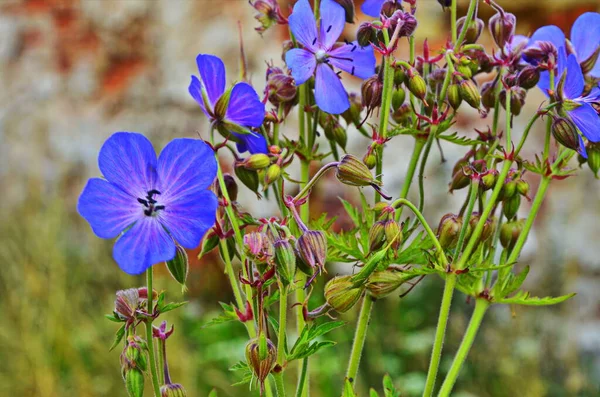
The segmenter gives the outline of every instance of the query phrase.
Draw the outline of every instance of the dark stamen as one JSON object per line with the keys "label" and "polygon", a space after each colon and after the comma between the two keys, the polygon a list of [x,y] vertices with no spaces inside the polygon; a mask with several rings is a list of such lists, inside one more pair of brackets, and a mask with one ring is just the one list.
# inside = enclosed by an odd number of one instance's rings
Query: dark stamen
{"label": "dark stamen", "polygon": [[354,44],[353,47],[350,52],[354,52],[356,50],[357,46],[358,45]]}
{"label": "dark stamen", "polygon": [[341,78],[340,75],[341,75],[341,71],[337,71],[339,72],[336,72],[336,75]]}
{"label": "dark stamen", "polygon": [[355,66],[353,66],[351,71],[351,75],[354,75],[355,71]]}
{"label": "dark stamen", "polygon": [[145,211],[144,209],[144,214],[147,216],[151,216],[153,211],[151,210],[153,209],[146,209]]}
{"label": "dark stamen", "polygon": [[332,24],[331,26],[330,24],[326,31],[328,34],[332,28]]}
{"label": "dark stamen", "polygon": [[148,202],[146,200],[139,198],[137,198],[137,201],[141,204],[142,204],[146,207],[148,207]]}
{"label": "dark stamen", "polygon": [[315,45],[317,40],[317,38],[315,37],[312,43],[312,45]]}
{"label": "dark stamen", "polygon": [[147,192],[148,196],[150,196],[150,197],[157,194],[160,195],[161,193],[161,192],[155,189],[153,189]]}
{"label": "dark stamen", "polygon": [[350,45],[351,43],[346,39],[344,39],[345,44]]}
{"label": "dark stamen", "polygon": [[165,208],[165,206],[163,205],[157,205],[159,206],[155,206],[154,209],[156,211],[160,210],[164,210]]}

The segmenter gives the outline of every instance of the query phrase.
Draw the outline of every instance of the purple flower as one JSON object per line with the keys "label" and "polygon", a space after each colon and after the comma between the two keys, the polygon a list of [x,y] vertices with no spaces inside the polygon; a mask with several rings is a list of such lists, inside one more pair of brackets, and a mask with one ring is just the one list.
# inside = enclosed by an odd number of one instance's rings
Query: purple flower
{"label": "purple flower", "polygon": [[288,20],[291,31],[299,43],[303,45],[302,49],[297,48],[289,50],[286,54],[286,65],[290,68],[297,85],[304,84],[316,71],[315,84],[315,97],[316,103],[321,110],[331,114],[340,114],[349,108],[350,104],[347,94],[334,67],[364,79],[374,74],[375,70],[375,57],[372,48],[361,48],[356,41],[351,43],[336,43],[343,30],[345,23],[345,12],[342,6],[331,0],[322,0],[320,7],[320,28],[318,33],[313,13],[307,0],[299,0],[294,6],[293,11]]}
{"label": "purple flower", "polygon": [[361,11],[366,15],[373,17],[379,17],[380,15],[381,9],[383,5],[387,0],[365,0],[361,7]]}
{"label": "purple flower", "polygon": [[216,196],[207,189],[215,178],[217,166],[213,150],[203,141],[191,139],[175,139],[165,147],[158,158],[150,141],[139,133],[118,132],[110,137],[101,148],[98,161],[100,170],[106,179],[93,178],[88,181],[79,199],[78,212],[88,221],[96,235],[102,238],[111,239],[121,235],[114,245],[113,257],[123,271],[129,274],[140,274],[154,264],[172,259],[176,252],[175,241],[185,248],[191,249],[197,247],[207,230],[214,224],[217,206]]}
{"label": "purple flower", "polygon": [[600,46],[600,13],[587,12],[579,16],[571,28],[571,35],[570,42],[567,41],[563,32],[557,26],[551,25],[540,28],[534,32],[529,42],[529,47],[536,46],[536,42],[551,42],[557,49],[561,49],[567,56],[567,51],[574,54],[577,60],[584,68],[584,72],[588,72],[591,76],[600,78],[600,63],[597,58],[598,54],[597,51]]}
{"label": "purple flower", "polygon": [[[558,92],[561,96],[562,108],[568,115],[584,136],[591,142],[600,142],[600,116],[592,104],[600,104],[600,87],[596,86],[590,92],[583,96],[585,87],[585,80],[581,68],[575,55],[571,54],[566,58],[564,48],[559,48],[558,55],[558,78],[554,86],[558,87]],[[585,157],[587,157],[581,136],[580,137],[580,148],[579,152]]]}
{"label": "purple flower", "polygon": [[232,134],[237,143],[238,152],[263,153],[268,153],[266,140],[262,135],[252,132],[249,128],[257,128],[262,125],[265,115],[265,108],[254,89],[249,84],[242,82],[236,84],[229,90],[225,91],[226,81],[225,67],[221,59],[212,55],[199,54],[196,59],[200,75],[200,79],[192,75],[188,91],[200,106],[211,122],[221,132],[225,131],[226,135]]}

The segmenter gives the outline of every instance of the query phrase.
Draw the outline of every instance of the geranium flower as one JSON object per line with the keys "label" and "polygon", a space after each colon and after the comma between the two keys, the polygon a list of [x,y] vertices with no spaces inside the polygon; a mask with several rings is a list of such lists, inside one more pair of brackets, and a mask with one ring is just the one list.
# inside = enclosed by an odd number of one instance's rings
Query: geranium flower
{"label": "geranium flower", "polygon": [[[387,0],[365,0],[363,4],[361,6],[361,11],[366,15],[373,17],[379,17],[380,15],[381,9],[383,5]],[[402,0],[398,0],[399,4]]]}
{"label": "geranium flower", "polygon": [[297,85],[304,84],[316,71],[315,84],[315,98],[317,106],[324,111],[331,114],[341,114],[350,107],[348,96],[334,68],[337,68],[363,79],[372,76],[375,71],[375,57],[372,48],[361,48],[356,41],[351,43],[335,43],[342,33],[345,23],[345,12],[342,6],[331,0],[322,0],[320,6],[320,28],[318,33],[314,15],[307,0],[299,0],[294,6],[292,14],[288,18],[290,28],[297,41],[305,47],[292,49],[286,53],[286,65],[290,68]]}
{"label": "geranium flower", "polygon": [[213,150],[203,141],[191,139],[175,139],[165,147],[158,158],[150,141],[140,133],[117,132],[106,141],[100,150],[98,162],[100,170],[106,179],[90,178],[79,199],[78,212],[88,221],[97,237],[111,239],[121,235],[114,245],[113,257],[123,271],[129,274],[140,274],[153,265],[174,258],[176,251],[175,241],[188,250],[197,247],[205,233],[214,224],[217,206],[216,195],[207,189],[216,176],[217,166]]}
{"label": "geranium flower", "polygon": [[594,77],[600,78],[600,62],[598,62],[598,50],[600,46],[600,13],[588,12],[579,16],[571,28],[571,35],[568,44],[563,32],[559,27],[552,25],[542,27],[535,31],[529,42],[529,47],[536,46],[536,42],[549,42],[562,51],[567,55],[573,53],[582,67],[584,74],[588,74]]}
{"label": "geranium flower", "polygon": [[[579,63],[575,55],[571,54],[566,58],[564,48],[559,48],[558,55],[558,63],[557,67],[559,79],[556,79],[557,94],[560,95],[561,106],[584,136],[591,142],[600,142],[600,116],[592,104],[600,104],[600,87],[596,86],[588,93],[584,97],[585,83],[584,76]],[[580,147],[579,152],[586,158],[585,149],[580,135]]]}
{"label": "geranium flower", "polygon": [[265,108],[254,89],[249,84],[242,82],[236,84],[230,89],[226,91],[226,76],[225,67],[221,59],[213,55],[199,54],[196,59],[200,75],[200,79],[192,75],[188,91],[200,106],[213,125],[223,135],[236,141],[238,152],[248,151],[253,154],[258,153],[268,153],[266,139],[261,135],[251,131],[251,128],[257,128],[262,125],[265,115]]}

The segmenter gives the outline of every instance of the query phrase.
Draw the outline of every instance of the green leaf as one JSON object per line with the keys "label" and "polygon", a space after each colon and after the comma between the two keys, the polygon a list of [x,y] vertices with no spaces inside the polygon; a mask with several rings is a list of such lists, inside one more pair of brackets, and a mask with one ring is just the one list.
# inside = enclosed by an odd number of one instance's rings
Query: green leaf
{"label": "green leaf", "polygon": [[208,397],[218,397],[218,395],[216,389],[213,388],[209,394]]}
{"label": "green leaf", "polygon": [[336,321],[332,322],[329,322],[318,325],[314,324],[310,325],[306,324],[299,337],[290,351],[288,359],[290,361],[307,357],[316,353],[323,348],[335,345],[335,342],[329,341],[313,342],[316,338],[320,337],[337,328],[346,324],[342,321]]}
{"label": "green leaf", "polygon": [[113,343],[109,349],[109,351],[111,351],[120,343],[123,338],[125,334],[125,324],[123,324],[117,331]]}
{"label": "green leaf", "polygon": [[482,143],[482,141],[477,139],[472,139],[462,136],[458,136],[458,132],[454,132],[454,133],[446,135],[442,134],[437,136],[437,138],[462,146],[471,146],[476,145]]}
{"label": "green leaf", "polygon": [[391,378],[388,373],[386,374],[383,379],[384,397],[400,397],[400,393],[395,387]]}
{"label": "green leaf", "polygon": [[352,204],[345,200],[341,198],[339,198],[343,206],[347,213],[354,223],[356,227],[360,227],[363,223],[362,222],[362,217],[360,212]]}
{"label": "green leaf", "polygon": [[374,390],[376,389],[371,388],[369,392],[369,397],[379,397],[378,393]]}
{"label": "green leaf", "polygon": [[346,380],[344,390],[342,397],[357,397],[357,396],[353,389],[352,384],[349,380]]}
{"label": "green leaf", "polygon": [[374,253],[367,261],[361,270],[350,279],[356,285],[362,285],[374,271],[376,271],[381,262],[385,257],[389,248],[389,243],[386,247]]}
{"label": "green leaf", "polygon": [[512,304],[532,306],[545,306],[557,304],[565,301],[576,295],[576,293],[573,293],[557,297],[531,297],[529,292],[521,291],[520,291],[512,297],[508,298],[503,298],[496,300],[497,303],[506,304]]}
{"label": "green leaf", "polygon": [[219,303],[223,309],[224,313],[213,319],[209,321],[205,324],[200,327],[202,329],[232,321],[239,320],[232,306],[222,302]]}
{"label": "green leaf", "polygon": [[188,303],[188,301],[183,301],[185,302],[172,302],[167,304],[160,308],[159,307],[159,311],[162,313],[165,313],[169,311],[171,311],[180,307]]}
{"label": "green leaf", "polygon": [[529,272],[530,268],[529,266],[526,266],[521,272],[516,275],[510,272],[505,276],[505,280],[500,284],[502,287],[498,295],[503,298],[519,289],[522,285],[526,278]]}
{"label": "green leaf", "polygon": [[125,321],[121,319],[114,313],[110,313],[112,314],[106,314],[104,315],[109,321],[121,323],[119,322],[124,322]]}

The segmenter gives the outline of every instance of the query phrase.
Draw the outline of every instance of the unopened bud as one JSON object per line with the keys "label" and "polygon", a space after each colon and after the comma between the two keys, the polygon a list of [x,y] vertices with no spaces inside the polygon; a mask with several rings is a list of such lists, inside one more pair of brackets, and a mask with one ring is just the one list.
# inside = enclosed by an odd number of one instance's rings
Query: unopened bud
{"label": "unopened bud", "polygon": [[340,182],[352,186],[378,186],[382,184],[373,177],[367,166],[358,158],[350,154],[346,154],[342,158],[337,166],[336,175]]}
{"label": "unopened bud", "polygon": [[381,105],[383,89],[383,83],[380,79],[378,75],[374,75],[363,81],[361,88],[362,98],[362,105],[370,110],[378,107]]}
{"label": "unopened bud", "polygon": [[289,285],[293,281],[296,269],[296,258],[294,249],[288,240],[280,239],[274,242],[274,247],[276,271],[281,281],[285,285]]}
{"label": "unopened bud", "polygon": [[357,33],[357,40],[358,44],[362,47],[366,47],[372,44],[377,44],[377,30],[372,27],[371,23],[367,22],[360,23]]}
{"label": "unopened bud", "polygon": [[400,86],[406,82],[406,74],[403,68],[398,66],[395,70],[394,75],[394,83],[396,86]]}
{"label": "unopened bud", "polygon": [[411,13],[402,11],[403,10],[397,9],[392,15],[389,19],[391,25],[390,30],[392,30],[391,35],[396,28],[397,24],[401,24],[401,26],[398,33],[398,37],[407,37],[412,36],[416,28],[418,23],[415,17]]}
{"label": "unopened bud", "polygon": [[188,275],[189,267],[188,255],[183,247],[176,245],[176,253],[174,258],[166,262],[167,268],[169,272],[175,281],[184,286]]}
{"label": "unopened bud", "polygon": [[470,185],[471,181],[470,176],[466,175],[462,167],[456,171],[453,175],[452,181],[450,183],[450,192],[453,192],[455,190],[460,190]]}
{"label": "unopened bud", "polygon": [[293,102],[296,97],[297,92],[297,88],[295,84],[295,80],[290,76],[283,73],[273,73],[268,76],[265,92],[267,93],[269,101],[274,105],[277,106],[281,104]]}
{"label": "unopened bud", "polygon": [[495,186],[497,178],[498,177],[497,172],[494,172],[495,170],[487,173],[481,177],[480,182],[480,187],[481,185],[483,191],[486,191],[491,189]]}
{"label": "unopened bud", "polygon": [[365,165],[366,165],[368,169],[374,169],[377,163],[377,157],[373,152],[369,152],[363,157],[363,161]]}
{"label": "unopened bud", "polygon": [[589,167],[597,178],[598,176],[598,172],[600,169],[600,144],[590,142],[587,147],[587,151],[588,157],[587,163]]}
{"label": "unopened bud", "polygon": [[142,371],[138,368],[134,368],[126,371],[125,376],[125,381],[126,389],[130,397],[143,397],[144,391],[144,376]]}
{"label": "unopened bud", "polygon": [[259,180],[257,172],[252,170],[247,169],[241,166],[235,166],[234,171],[239,180],[249,189],[255,193],[257,193],[259,185]]}
{"label": "unopened bud", "polygon": [[[478,241],[479,243],[487,241],[494,233],[496,226],[495,220],[487,218],[484,225]],[[471,232],[475,229],[480,220],[480,216],[479,213],[473,213],[469,221],[469,237]],[[468,240],[468,236],[465,237],[465,241]]]}
{"label": "unopened bud", "polygon": [[336,124],[331,128],[325,128],[325,135],[327,139],[336,143],[341,147],[345,149],[347,142],[347,136],[346,129],[338,123],[334,123]]}
{"label": "unopened bud", "polygon": [[448,101],[454,110],[458,109],[459,108],[461,103],[462,103],[462,98],[460,92],[459,86],[456,84],[450,84],[448,87],[447,91],[447,95]]}
{"label": "unopened bud", "polygon": [[397,111],[404,102],[406,97],[406,93],[405,93],[404,89],[400,88],[394,90],[392,96],[392,110],[393,112]]}
{"label": "unopened bud", "polygon": [[324,267],[327,255],[327,240],[325,235],[322,231],[308,230],[296,240],[296,248],[301,260],[311,268],[319,267],[322,268]]}
{"label": "unopened bud", "polygon": [[508,198],[503,201],[503,213],[509,221],[510,220],[515,217],[517,213],[521,203],[521,196],[516,193],[513,197]]}
{"label": "unopened bud", "polygon": [[441,246],[445,249],[453,248],[457,244],[462,226],[463,222],[461,218],[453,214],[446,214],[441,220],[438,227],[437,236]]}
{"label": "unopened bud", "polygon": [[[467,28],[467,31],[464,37],[464,44],[472,44],[476,43],[480,36],[484,27],[484,23],[481,19],[477,18],[475,20],[471,20]],[[457,29],[460,35],[464,27],[466,19],[466,16],[457,20]]]}
{"label": "unopened bud", "polygon": [[553,135],[557,142],[566,147],[573,150],[579,150],[579,135],[577,131],[577,128],[573,122],[569,119],[561,117],[555,117],[553,122],[551,131]]}
{"label": "unopened bud", "polygon": [[374,298],[379,299],[386,297],[400,287],[405,282],[409,280],[410,278],[398,272],[388,271],[381,271],[377,272],[374,272],[368,279],[366,287],[370,295]]}
{"label": "unopened bud", "polygon": [[489,20],[489,26],[490,32],[494,40],[499,48],[504,48],[507,42],[509,42],[513,35],[515,30],[516,18],[514,14],[505,12],[502,10],[493,15]]}
{"label": "unopened bud", "polygon": [[540,77],[540,71],[538,67],[532,66],[527,66],[522,69],[519,73],[517,77],[517,82],[519,86],[527,90],[528,90],[534,87],[538,84]]}
{"label": "unopened bud", "polygon": [[396,251],[399,249],[402,242],[403,236],[402,231],[398,222],[392,219],[386,221],[384,226],[386,243],[391,244],[390,248]]}
{"label": "unopened bud", "polygon": [[263,384],[273,368],[277,359],[277,350],[274,344],[262,334],[257,338],[250,340],[246,346],[246,358],[248,365],[261,384]]}
{"label": "unopened bud", "polygon": [[[225,173],[223,176],[225,186],[229,199],[233,201],[237,201],[238,192],[238,188],[237,183],[231,174]],[[220,186],[217,181],[216,185],[217,187],[217,194],[219,197],[223,197]]]}
{"label": "unopened bud", "polygon": [[260,170],[266,168],[270,165],[271,161],[270,157],[266,154],[262,153],[258,153],[250,156],[242,162],[241,161],[240,165],[250,170]]}
{"label": "unopened bud", "polygon": [[384,245],[386,237],[385,228],[385,222],[381,221],[376,221],[372,226],[369,231],[369,252],[373,252],[378,250]]}
{"label": "unopened bud", "polygon": [[415,68],[408,69],[408,88],[413,95],[422,100],[424,99],[427,93],[427,85],[425,81]]}
{"label": "unopened bud", "polygon": [[528,182],[522,179],[518,179],[516,182],[517,192],[521,195],[527,197],[529,193],[530,187]]}
{"label": "unopened bud", "polygon": [[407,103],[405,103],[399,107],[394,113],[393,111],[392,117],[395,122],[399,124],[404,124],[410,121],[411,117],[412,113],[413,114],[411,106]]}
{"label": "unopened bud", "polygon": [[184,388],[181,384],[176,383],[174,384],[169,384],[161,386],[160,390],[161,394],[161,397],[184,397],[188,396]]}
{"label": "unopened bud", "polygon": [[500,242],[504,248],[513,248],[522,232],[524,227],[524,220],[515,220],[510,222],[503,224],[500,230]]}
{"label": "unopened bud", "polygon": [[281,175],[281,166],[277,164],[273,164],[268,167],[268,168],[265,174],[264,181],[265,188],[267,186],[268,186],[279,179]]}
{"label": "unopened bud", "polygon": [[350,103],[350,107],[343,113],[341,115],[348,124],[352,123],[357,126],[361,124],[362,120],[361,117],[361,113],[363,109],[363,104],[362,106],[361,98],[355,93],[350,93],[349,98]]}
{"label": "unopened bud", "polygon": [[481,96],[479,92],[478,88],[474,82],[469,79],[464,79],[459,84],[459,90],[462,98],[466,102],[472,107],[476,109],[479,109],[481,102]]}
{"label": "unopened bud", "polygon": [[[510,103],[511,109],[511,114],[515,115],[519,115],[523,106],[524,106],[527,92],[526,90],[518,86],[510,87],[511,93]],[[499,99],[503,108],[506,108],[506,97],[507,93],[506,90],[502,90],[499,95]]]}
{"label": "unopened bud", "polygon": [[341,276],[339,277],[335,277],[326,284],[324,291],[325,298],[328,304],[335,310],[340,313],[344,313],[353,307],[360,298],[364,290],[364,286],[354,286],[350,276]]}
{"label": "unopened bud", "polygon": [[481,101],[483,105],[486,109],[490,109],[495,107],[496,99],[496,86],[494,81],[486,82],[486,83],[482,84],[481,91]]}
{"label": "unopened bud", "polygon": [[511,198],[517,193],[516,189],[517,185],[516,181],[512,180],[507,180],[509,181],[506,181],[502,188],[501,192],[500,196],[501,195],[502,199],[506,199]]}

